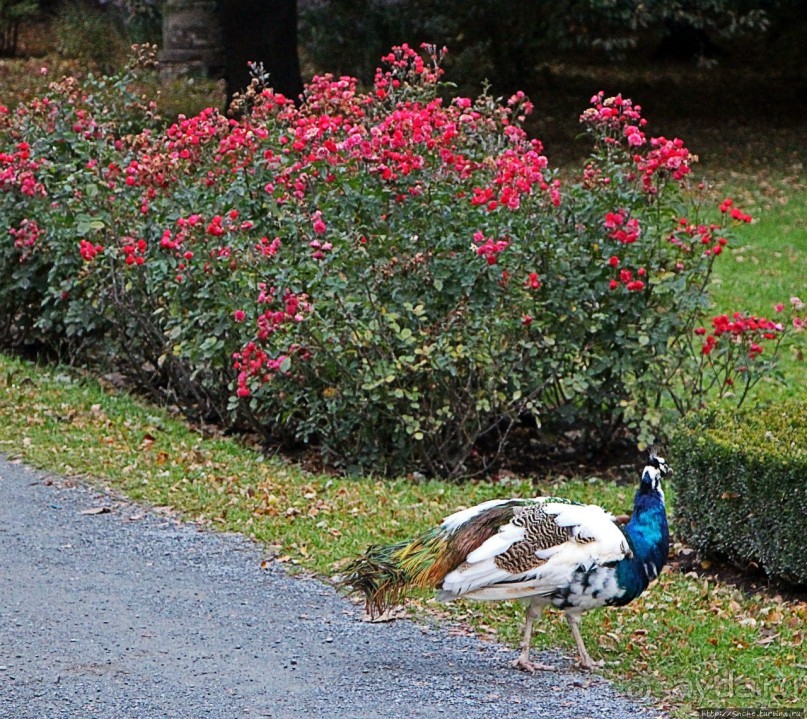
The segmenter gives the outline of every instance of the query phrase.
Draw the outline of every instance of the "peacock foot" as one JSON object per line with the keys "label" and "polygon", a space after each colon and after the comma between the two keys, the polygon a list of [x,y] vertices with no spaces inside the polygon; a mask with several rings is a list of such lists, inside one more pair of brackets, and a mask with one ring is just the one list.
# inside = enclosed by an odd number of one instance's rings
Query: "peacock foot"
{"label": "peacock foot", "polygon": [[593,671],[600,668],[604,667],[605,663],[603,660],[594,661],[589,657],[579,659],[576,663],[576,666],[581,669],[587,671]]}
{"label": "peacock foot", "polygon": [[528,657],[521,655],[511,662],[511,666],[516,669],[532,673],[539,671],[557,671],[557,667],[550,665],[531,661]]}

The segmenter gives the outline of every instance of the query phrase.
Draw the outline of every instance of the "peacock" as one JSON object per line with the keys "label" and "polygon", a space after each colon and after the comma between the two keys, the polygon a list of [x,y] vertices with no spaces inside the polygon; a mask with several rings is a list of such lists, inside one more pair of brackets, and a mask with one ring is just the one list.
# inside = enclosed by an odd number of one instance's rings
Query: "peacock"
{"label": "peacock", "polygon": [[530,672],[555,669],[530,660],[530,647],[533,624],[548,604],[563,610],[578,650],[580,667],[590,671],[596,666],[585,647],[579,628],[582,612],[604,606],[623,606],[639,596],[659,574],[668,556],[669,536],[661,478],[671,470],[663,458],[651,453],[635,495],[633,514],[626,525],[621,525],[603,508],[554,497],[494,499],[448,515],[440,525],[411,540],[389,545],[374,545],[348,567],[341,581],[350,591],[364,595],[368,613],[375,617],[395,605],[410,586],[438,590],[438,599],[448,601],[461,597],[478,600],[524,600],[528,604],[520,655],[511,664],[516,668]]}

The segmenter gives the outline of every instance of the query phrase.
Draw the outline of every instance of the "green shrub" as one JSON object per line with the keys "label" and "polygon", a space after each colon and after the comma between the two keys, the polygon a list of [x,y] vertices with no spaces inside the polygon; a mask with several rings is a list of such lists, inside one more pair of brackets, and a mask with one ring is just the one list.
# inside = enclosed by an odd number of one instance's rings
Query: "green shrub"
{"label": "green shrub", "polygon": [[671,448],[671,460],[676,468],[673,477],[676,490],[676,527],[682,539],[703,553],[722,556],[739,565],[758,565],[770,576],[796,583],[807,583],[807,553],[804,546],[807,533],[807,408],[802,403],[792,402],[761,410],[729,411],[711,411],[692,416],[675,434]]}
{"label": "green shrub", "polygon": [[404,45],[388,55],[371,91],[362,93],[353,78],[314,77],[300,106],[270,90],[255,91],[238,121],[210,108],[161,130],[138,94],[136,74],[54,83],[47,96],[10,110],[0,106],[0,212],[9,234],[0,247],[0,343],[34,336],[51,346],[66,343],[92,364],[108,363],[192,413],[249,425],[269,439],[317,444],[335,464],[391,473],[417,470],[453,476],[481,468],[502,449],[519,421],[561,432],[573,429],[586,451],[626,437],[648,444],[711,393],[738,398],[772,366],[784,326],[772,320],[741,315],[709,318],[708,282],[714,263],[730,244],[731,227],[751,219],[726,199],[718,209],[705,204],[702,188],[688,185],[693,156],[681,140],[647,136],[640,108],[625,98],[596,95],[580,119],[594,145],[590,161],[564,184],[522,125],[532,106],[522,92],[503,102],[487,95],[441,100],[439,54],[433,47],[424,57]]}
{"label": "green shrub", "polygon": [[100,337],[108,326],[82,288],[82,271],[86,253],[77,252],[89,238],[113,235],[116,225],[127,217],[115,204],[116,196],[102,172],[113,175],[125,144],[122,139],[149,132],[158,122],[154,104],[143,97],[137,80],[145,67],[153,65],[153,49],[143,47],[116,76],[98,77],[90,73],[80,80],[71,75],[50,83],[47,91],[11,109],[0,104],[0,211],[6,239],[0,245],[0,343],[12,346],[33,345],[59,350],[69,345],[75,352],[87,337]]}

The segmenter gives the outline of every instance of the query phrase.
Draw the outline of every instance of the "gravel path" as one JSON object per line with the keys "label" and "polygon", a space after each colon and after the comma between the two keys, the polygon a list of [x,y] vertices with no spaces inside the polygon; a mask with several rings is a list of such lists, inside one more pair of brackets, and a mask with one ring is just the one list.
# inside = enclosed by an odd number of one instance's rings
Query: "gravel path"
{"label": "gravel path", "polygon": [[[540,660],[557,663],[563,670],[531,676],[507,668],[515,652],[492,643],[403,620],[380,625],[361,622],[361,610],[316,580],[287,577],[280,564],[261,569],[262,549],[241,537],[207,532],[83,486],[76,486],[0,458],[0,718],[5,719],[247,719],[258,716],[279,719],[515,718],[654,717],[659,712],[618,695],[604,679],[571,671],[568,657],[548,652]],[[89,514],[86,509],[106,507],[105,513]]]}

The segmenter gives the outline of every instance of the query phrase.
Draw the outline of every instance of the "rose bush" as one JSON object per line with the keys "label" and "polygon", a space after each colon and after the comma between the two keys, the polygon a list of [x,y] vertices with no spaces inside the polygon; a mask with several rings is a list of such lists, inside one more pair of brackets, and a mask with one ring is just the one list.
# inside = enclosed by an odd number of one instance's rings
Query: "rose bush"
{"label": "rose bush", "polygon": [[426,46],[423,56],[404,46],[392,50],[367,93],[351,78],[315,77],[299,105],[257,84],[250,89],[239,120],[210,109],[161,129],[155,111],[137,95],[137,67],[82,87],[68,79],[52,86],[49,96],[12,110],[0,108],[0,201],[9,236],[0,247],[0,338],[6,344],[27,340],[70,349],[87,362],[110,365],[191,413],[253,428],[274,441],[316,443],[334,464],[383,472],[412,471],[455,476],[490,465],[518,423],[542,426],[550,433],[574,429],[586,447],[601,446],[626,435],[644,444],[663,437],[669,420],[701,404],[710,392],[741,398],[772,364],[785,325],[744,315],[709,320],[708,284],[714,262],[730,243],[731,225],[751,220],[727,199],[718,209],[705,206],[703,189],[688,184],[694,157],[679,139],[648,136],[640,108],[627,99],[597,95],[580,119],[593,139],[593,155],[579,174],[564,182],[521,125],[533,106],[520,92],[504,103],[489,97],[440,97],[440,51]]}
{"label": "rose bush", "polygon": [[49,93],[11,109],[0,104],[0,203],[4,242],[0,242],[0,341],[6,345],[45,344],[58,349],[78,346],[83,337],[97,332],[104,326],[102,317],[92,309],[92,301],[82,289],[84,263],[103,250],[109,238],[116,235],[122,223],[131,222],[131,213],[116,183],[119,164],[134,139],[148,134],[158,123],[155,106],[137,93],[137,74],[153,66],[152,52],[142,47],[118,76],[97,78],[91,75],[81,83],[71,76],[51,84]]}

